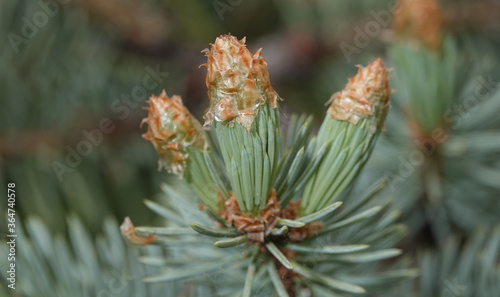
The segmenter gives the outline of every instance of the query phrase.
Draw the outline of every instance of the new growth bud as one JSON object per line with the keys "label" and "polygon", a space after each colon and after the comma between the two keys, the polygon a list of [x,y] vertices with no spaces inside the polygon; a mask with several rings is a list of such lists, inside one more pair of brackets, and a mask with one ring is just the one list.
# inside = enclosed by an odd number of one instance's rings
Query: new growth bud
{"label": "new growth bud", "polygon": [[444,25],[443,17],[438,4],[435,0],[401,0],[400,6],[394,20],[394,28],[397,35],[401,38],[408,38],[414,40],[435,51],[439,51],[441,47],[442,32]]}
{"label": "new growth bud", "polygon": [[249,130],[258,112],[259,107],[267,103],[273,108],[277,108],[278,95],[271,85],[265,60],[261,56],[261,49],[253,55],[245,46],[245,38],[239,40],[235,37],[230,35],[224,35],[217,38],[210,50],[206,49],[204,51],[208,59],[207,64],[201,65],[207,67],[206,83],[210,102],[210,106],[205,115],[205,125],[211,124],[214,119],[219,122],[239,123]]}
{"label": "new growth bud", "polygon": [[130,242],[134,244],[141,245],[146,245],[150,244],[154,242],[156,238],[157,237],[152,234],[140,234],[140,233],[136,231],[135,227],[129,217],[126,217],[120,227],[121,232],[123,237],[125,238]]}
{"label": "new growth bud", "polygon": [[318,148],[328,142],[331,143],[331,147],[311,179],[306,185],[302,198],[300,211],[304,216],[320,210],[336,201],[344,191],[350,187],[357,176],[364,166],[374,147],[374,143],[383,127],[390,105],[389,99],[390,93],[388,82],[388,72],[382,63],[382,59],[377,59],[365,68],[358,66],[358,73],[350,79],[345,88],[330,98],[331,103],[324,121],[317,136]]}
{"label": "new growth bud", "polygon": [[330,98],[331,104],[328,110],[333,119],[347,121],[353,124],[357,124],[363,118],[371,117],[373,120],[369,121],[369,128],[372,133],[377,129],[383,129],[385,120],[390,104],[389,99],[390,91],[388,81],[388,72],[384,66],[381,59],[379,58],[364,68],[358,65],[358,73],[354,77],[350,78],[348,83],[342,91],[335,94]]}
{"label": "new growth bud", "polygon": [[187,164],[188,154],[187,147],[192,147],[200,151],[205,151],[208,147],[206,138],[200,123],[196,120],[183,104],[180,96],[173,96],[169,98],[163,90],[160,96],[150,96],[148,111],[149,111],[148,117],[144,119],[142,123],[148,123],[148,131],[143,136],[144,139],[151,141],[160,156],[159,164],[170,172],[174,173],[182,177]]}

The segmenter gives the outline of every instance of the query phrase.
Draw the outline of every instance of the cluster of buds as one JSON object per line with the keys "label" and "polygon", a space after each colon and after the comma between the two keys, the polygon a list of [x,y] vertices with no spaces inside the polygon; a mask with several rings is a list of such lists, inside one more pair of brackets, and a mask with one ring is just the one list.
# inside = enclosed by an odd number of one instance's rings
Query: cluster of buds
{"label": "cluster of buds", "polygon": [[148,131],[143,136],[144,139],[151,141],[160,157],[159,163],[161,168],[166,168],[169,172],[174,173],[182,177],[188,160],[188,147],[192,147],[200,151],[205,151],[207,148],[207,140],[200,124],[192,115],[182,103],[181,97],[175,95],[169,98],[163,90],[160,96],[151,96],[147,110],[149,111],[148,118],[145,118],[142,123],[148,123]]}
{"label": "cluster of buds", "polygon": [[[134,227],[128,219],[123,224],[123,235],[136,244],[161,243],[168,246],[171,239],[168,235],[178,236],[182,234],[195,239],[192,230],[204,236],[224,238],[213,243],[220,248],[236,247],[246,243],[245,247],[250,253],[235,252],[234,256],[195,269],[147,278],[148,281],[172,280],[242,260],[251,254],[243,296],[251,296],[251,288],[257,266],[263,265],[277,292],[284,297],[287,290],[291,295],[304,277],[327,287],[350,293],[365,293],[364,289],[357,285],[342,282],[309,270],[307,253],[324,253],[342,260],[342,255],[368,249],[370,242],[359,244],[360,239],[353,239],[352,244],[344,245],[307,246],[309,239],[323,236],[351,224],[373,217],[382,209],[377,206],[350,217],[356,208],[335,219],[333,215],[344,203],[336,200],[350,185],[364,165],[384,124],[389,107],[388,73],[379,58],[365,68],[360,67],[357,75],[350,79],[345,89],[331,97],[331,103],[317,138],[310,139],[311,118],[299,120],[291,125],[295,130],[289,131],[291,138],[286,148],[281,142],[277,104],[279,97],[271,85],[266,65],[260,50],[252,55],[246,47],[244,39],[240,40],[230,35],[218,37],[210,50],[205,50],[208,61],[206,80],[210,105],[205,115],[206,123],[215,130],[222,158],[217,158],[201,126],[182,104],[179,97],[168,98],[165,93],[151,97],[149,103],[148,132],[143,136],[152,142],[159,154],[164,167],[184,177],[188,185],[204,204],[199,209],[206,212],[212,220],[209,225],[189,221],[181,222],[180,226],[189,224],[193,230],[181,227],[166,228]],[[179,222],[180,217],[170,210],[160,210],[154,204],[151,208],[175,222]],[[388,249],[381,254],[388,258],[399,255],[400,250]],[[365,254],[364,258],[380,259],[379,251]],[[166,189],[170,197],[181,197],[171,189]],[[372,198],[377,189],[369,193],[363,203]],[[364,226],[359,235],[368,230]]]}
{"label": "cluster of buds", "polygon": [[273,88],[270,83],[269,75],[266,62],[261,56],[261,49],[253,55],[246,47],[245,42],[245,38],[238,40],[235,36],[227,35],[216,39],[210,50],[206,49],[204,51],[208,59],[207,64],[201,65],[207,67],[206,83],[208,90],[208,94],[210,101],[210,106],[205,115],[206,125],[210,124],[214,119],[219,122],[236,122],[242,125],[249,131],[258,111],[259,107],[267,103],[273,108],[277,108],[278,95]]}
{"label": "cluster of buds", "polygon": [[435,51],[439,51],[441,49],[442,37],[442,33],[444,25],[443,17],[439,6],[436,0],[400,0],[400,6],[394,20],[394,28],[397,35],[401,38],[408,38],[417,42]]}

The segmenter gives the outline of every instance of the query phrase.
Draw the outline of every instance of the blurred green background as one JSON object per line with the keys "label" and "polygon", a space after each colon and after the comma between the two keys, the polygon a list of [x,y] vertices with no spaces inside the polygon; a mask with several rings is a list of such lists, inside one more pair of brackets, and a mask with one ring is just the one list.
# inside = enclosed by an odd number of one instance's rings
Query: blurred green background
{"label": "blurred green background", "polygon": [[[346,57],[341,45],[354,43],[356,29],[375,19],[395,1],[381,0],[277,0],[271,1],[225,0],[208,1],[196,0],[173,1],[169,0],[87,0],[35,1],[7,0],[0,3],[0,188],[6,189],[6,183],[15,182],[17,194],[16,210],[19,223],[29,218],[36,218],[52,234],[68,234],[68,218],[78,217],[91,236],[102,233],[106,218],[119,222],[126,216],[132,216],[137,225],[157,224],[155,217],[143,204],[144,199],[155,199],[162,182],[176,183],[178,178],[157,170],[157,156],[152,146],[141,138],[140,121],[146,116],[145,101],[151,94],[159,94],[164,88],[169,95],[178,94],[191,111],[200,119],[208,105],[204,81],[205,69],[198,67],[206,61],[202,51],[219,35],[230,33],[240,38],[246,37],[248,46],[252,52],[262,47],[275,90],[286,100],[281,104],[282,114],[301,113],[315,114],[318,122],[324,117],[324,104],[333,93],[342,89],[348,78],[356,73],[355,65],[368,63],[376,57],[385,57],[387,48],[393,38],[389,22],[382,24],[378,33],[358,52]],[[498,52],[500,27],[500,2],[491,0],[475,1],[450,1],[441,1],[448,29],[470,53]],[[0,205],[0,233],[6,234],[6,197]]]}

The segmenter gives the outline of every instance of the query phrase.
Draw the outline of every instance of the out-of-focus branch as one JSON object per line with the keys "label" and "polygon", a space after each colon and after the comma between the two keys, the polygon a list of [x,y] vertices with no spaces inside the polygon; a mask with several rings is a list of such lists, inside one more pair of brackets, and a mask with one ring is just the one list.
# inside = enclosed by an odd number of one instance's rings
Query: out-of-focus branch
{"label": "out-of-focus branch", "polygon": [[149,6],[143,2],[116,0],[108,0],[104,1],[98,0],[78,0],[77,4],[86,8],[93,17],[100,21],[112,26],[115,31],[127,41],[144,48],[153,47],[157,47],[166,41],[172,27],[170,23],[162,11]]}
{"label": "out-of-focus branch", "polygon": [[[82,140],[88,140],[82,130],[91,131],[99,128],[99,121],[94,118],[81,125],[70,127],[64,131],[48,130],[16,130],[15,133],[9,133],[14,136],[3,136],[0,142],[0,159],[5,159],[23,156],[28,156],[36,153],[41,147],[47,147],[62,151],[68,146],[74,146]],[[109,117],[115,128],[112,132],[107,134],[103,133],[103,142],[110,140],[119,141],[130,137],[134,132],[138,133],[140,129],[138,123],[140,123],[140,118],[132,118],[125,120],[121,120],[118,118],[113,118]],[[139,141],[143,140],[138,136]]]}
{"label": "out-of-focus branch", "polygon": [[469,2],[464,2],[457,5],[456,3],[446,5],[443,11],[448,29],[453,30],[460,30],[465,27],[477,29],[492,28],[500,28],[500,2],[496,1],[486,0],[487,1]]}

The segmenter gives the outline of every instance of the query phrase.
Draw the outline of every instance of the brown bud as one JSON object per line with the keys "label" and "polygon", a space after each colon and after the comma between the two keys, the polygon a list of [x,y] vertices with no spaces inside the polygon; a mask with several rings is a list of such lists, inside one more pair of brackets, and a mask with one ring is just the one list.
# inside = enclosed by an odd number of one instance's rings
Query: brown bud
{"label": "brown bud", "polygon": [[369,129],[373,132],[377,129],[383,129],[385,119],[390,105],[389,98],[390,92],[388,81],[388,71],[384,66],[381,59],[379,58],[366,67],[357,66],[359,70],[355,76],[349,79],[349,82],[343,90],[333,95],[330,99],[331,104],[328,110],[333,119],[347,121],[353,124],[357,124],[362,119],[368,117],[374,118],[370,123]]}
{"label": "brown bud", "polygon": [[394,20],[394,28],[397,35],[401,38],[409,38],[415,40],[431,49],[435,51],[439,51],[441,47],[442,31],[443,31],[444,23],[442,13],[436,0],[400,0],[400,6]]}
{"label": "brown bud", "polygon": [[261,56],[261,50],[257,51],[254,55],[246,48],[245,39],[239,40],[235,37],[230,35],[224,35],[217,38],[210,50],[206,49],[204,51],[208,59],[207,64],[201,65],[207,67],[207,72],[206,81],[210,102],[210,106],[205,115],[206,122],[205,125],[210,124],[214,119],[219,122],[239,123],[249,130],[253,121],[257,114],[259,107],[267,103],[273,108],[277,108],[278,95],[271,85],[265,60]]}
{"label": "brown bud", "polygon": [[203,151],[207,149],[207,143],[205,135],[200,124],[192,115],[183,104],[180,96],[172,96],[170,99],[163,90],[160,96],[150,96],[148,111],[149,111],[148,118],[143,119],[143,123],[148,123],[148,131],[143,136],[144,139],[151,141],[160,156],[160,166],[165,168],[170,172],[177,174],[182,177],[187,162],[188,156],[187,148],[190,147]]}
{"label": "brown bud", "polygon": [[126,217],[120,227],[121,232],[123,237],[127,239],[130,242],[134,244],[141,245],[146,245],[150,244],[154,242],[156,238],[153,234],[145,235],[140,234],[136,231],[135,227],[129,217]]}

